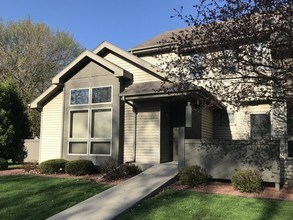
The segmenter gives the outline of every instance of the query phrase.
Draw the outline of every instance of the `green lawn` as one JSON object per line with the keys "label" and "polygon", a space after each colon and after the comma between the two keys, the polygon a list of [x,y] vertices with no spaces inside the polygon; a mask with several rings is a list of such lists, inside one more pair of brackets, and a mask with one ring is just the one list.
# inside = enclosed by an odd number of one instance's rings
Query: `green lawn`
{"label": "green lawn", "polygon": [[10,176],[0,176],[0,219],[5,219],[9,220],[18,219],[31,219],[35,220],[47,218],[63,210],[100,192],[109,188],[108,186],[95,183],[90,181],[74,179],[56,178],[21,175]]}
{"label": "green lawn", "polygon": [[153,198],[149,199],[136,207],[128,213],[118,219],[132,220],[136,219],[143,220],[147,219],[152,220],[154,219],[159,220],[183,219],[185,220],[190,219],[194,220],[203,219],[219,219],[248,220],[252,219],[259,220],[267,220],[276,219],[280,220],[284,219],[289,220],[293,219],[293,202],[272,200],[257,199],[234,196],[219,195],[186,191],[167,190]]}

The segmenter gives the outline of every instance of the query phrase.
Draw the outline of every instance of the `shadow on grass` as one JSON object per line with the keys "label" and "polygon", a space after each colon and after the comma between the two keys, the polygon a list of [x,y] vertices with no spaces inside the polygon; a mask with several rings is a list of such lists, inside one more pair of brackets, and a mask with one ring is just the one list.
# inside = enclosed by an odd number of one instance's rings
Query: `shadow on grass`
{"label": "shadow on grass", "polygon": [[58,178],[40,177],[24,175],[16,175],[14,176],[6,176],[0,177],[0,192],[1,196],[0,205],[1,208],[0,213],[0,219],[45,219],[67,208],[92,196],[109,188],[108,186],[95,183],[90,181],[77,179],[66,179]]}
{"label": "shadow on grass", "polygon": [[293,215],[293,202],[273,200],[247,198],[236,196],[229,196],[195,192],[189,191],[181,191],[168,190],[138,205],[124,215],[118,217],[119,220],[123,219],[132,220],[137,219],[141,220],[148,219],[290,219]]}

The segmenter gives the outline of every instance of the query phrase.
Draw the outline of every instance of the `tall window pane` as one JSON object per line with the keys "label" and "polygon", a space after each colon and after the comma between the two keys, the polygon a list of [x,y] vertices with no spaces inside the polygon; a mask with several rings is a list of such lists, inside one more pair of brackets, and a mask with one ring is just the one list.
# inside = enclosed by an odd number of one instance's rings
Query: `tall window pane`
{"label": "tall window pane", "polygon": [[98,88],[93,88],[92,91],[92,103],[108,103],[112,101],[112,87],[100,87]]}
{"label": "tall window pane", "polygon": [[111,138],[112,122],[112,118],[111,109],[96,109],[98,110],[93,110],[92,115],[92,128],[91,137],[94,138]]}
{"label": "tall window pane", "polygon": [[88,136],[88,111],[72,111],[70,114],[70,138],[87,138]]}
{"label": "tall window pane", "polygon": [[73,105],[88,104],[89,102],[89,89],[78,89],[74,90],[71,90],[70,99],[70,104]]}

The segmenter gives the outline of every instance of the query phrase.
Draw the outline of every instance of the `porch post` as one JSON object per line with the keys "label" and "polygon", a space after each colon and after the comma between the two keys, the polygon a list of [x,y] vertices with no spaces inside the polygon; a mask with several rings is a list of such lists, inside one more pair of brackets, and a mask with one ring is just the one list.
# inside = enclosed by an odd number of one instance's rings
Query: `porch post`
{"label": "porch post", "polygon": [[185,127],[179,127],[178,130],[179,130],[178,133],[178,168],[179,170],[185,166],[185,148],[184,144],[185,136]]}

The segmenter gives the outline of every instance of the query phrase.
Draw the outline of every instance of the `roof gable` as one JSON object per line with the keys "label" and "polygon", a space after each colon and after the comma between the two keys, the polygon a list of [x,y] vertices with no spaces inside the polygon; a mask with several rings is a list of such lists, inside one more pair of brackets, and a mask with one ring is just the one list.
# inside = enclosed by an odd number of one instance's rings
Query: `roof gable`
{"label": "roof gable", "polygon": [[93,53],[97,54],[99,56],[103,57],[107,55],[109,53],[117,54],[120,57],[150,72],[151,72],[152,75],[161,80],[165,80],[166,74],[164,73],[158,68],[146,61],[112,44],[106,41],[103,42],[103,43],[99,45],[96,49],[93,50]]}
{"label": "roof gable", "polygon": [[130,79],[132,79],[132,74],[117,66],[97,55],[91,52],[86,50],[81,54],[73,61],[66,67],[53,78],[52,81],[53,84],[62,84],[71,78],[73,74],[77,72],[78,69],[91,61],[92,61],[102,66],[107,69],[111,72],[113,72],[114,76],[118,77],[118,78],[122,77]]}

